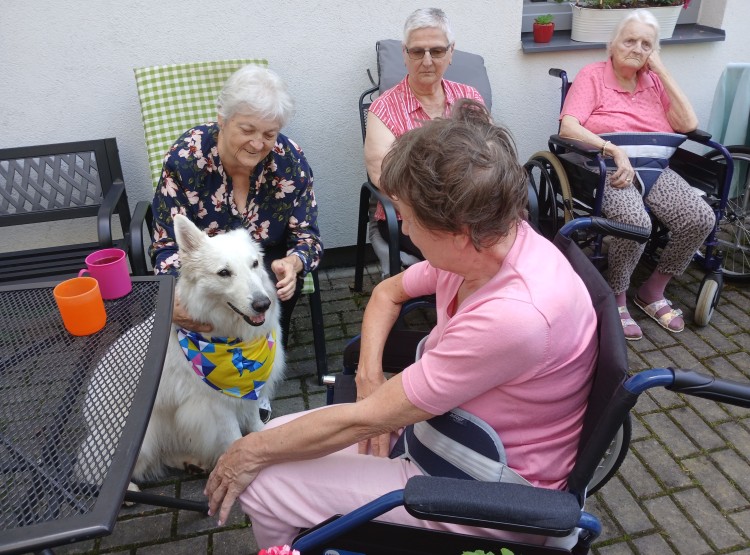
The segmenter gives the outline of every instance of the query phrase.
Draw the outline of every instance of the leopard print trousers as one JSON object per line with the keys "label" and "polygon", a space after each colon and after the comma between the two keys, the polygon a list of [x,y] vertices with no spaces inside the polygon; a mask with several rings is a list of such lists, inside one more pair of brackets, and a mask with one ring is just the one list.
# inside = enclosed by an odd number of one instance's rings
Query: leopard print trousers
{"label": "leopard print trousers", "polygon": [[[666,169],[652,187],[645,199],[634,184],[624,188],[615,188],[610,185],[610,174],[606,177],[602,211],[607,218],[651,229],[651,220],[644,206],[670,231],[669,241],[661,254],[656,271],[670,275],[679,275],[683,273],[691,261],[695,252],[703,243],[715,225],[715,213],[705,200],[676,173],[670,169]],[[613,237],[609,246],[608,263],[608,281],[615,294],[623,293],[628,289],[630,278],[646,246],[634,241]]]}

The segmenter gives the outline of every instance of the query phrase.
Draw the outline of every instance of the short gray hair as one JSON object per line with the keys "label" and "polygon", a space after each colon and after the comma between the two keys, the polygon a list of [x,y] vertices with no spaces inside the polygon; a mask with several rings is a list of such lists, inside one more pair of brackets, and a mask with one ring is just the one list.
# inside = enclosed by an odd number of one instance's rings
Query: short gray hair
{"label": "short gray hair", "polygon": [[288,91],[285,83],[274,71],[256,65],[250,64],[239,69],[228,78],[217,98],[217,111],[220,116],[227,120],[238,112],[247,113],[265,120],[271,120],[277,122],[280,128],[285,126],[291,118],[294,110],[294,102]]}
{"label": "short gray hair", "polygon": [[653,46],[653,51],[658,52],[660,49],[660,26],[658,21],[654,15],[649,10],[641,9],[636,9],[621,19],[613,31],[612,37],[607,45],[607,53],[611,55],[611,46],[620,36],[627,25],[634,21],[640,22],[652,27],[655,33],[655,42]]}
{"label": "short gray hair", "polygon": [[445,35],[449,44],[454,44],[454,36],[448,19],[445,13],[440,8],[422,8],[415,11],[408,17],[405,23],[404,28],[403,44],[406,45],[412,32],[419,29],[430,28],[436,28],[441,30]]}

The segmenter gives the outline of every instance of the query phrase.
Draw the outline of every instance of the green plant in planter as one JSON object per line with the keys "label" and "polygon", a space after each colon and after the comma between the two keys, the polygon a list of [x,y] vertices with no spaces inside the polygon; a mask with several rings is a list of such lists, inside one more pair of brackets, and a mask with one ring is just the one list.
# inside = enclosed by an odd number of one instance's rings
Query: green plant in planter
{"label": "green plant in planter", "polygon": [[547,25],[552,23],[554,19],[554,16],[550,14],[546,14],[544,15],[540,15],[536,17],[534,21],[538,24],[541,25]]}

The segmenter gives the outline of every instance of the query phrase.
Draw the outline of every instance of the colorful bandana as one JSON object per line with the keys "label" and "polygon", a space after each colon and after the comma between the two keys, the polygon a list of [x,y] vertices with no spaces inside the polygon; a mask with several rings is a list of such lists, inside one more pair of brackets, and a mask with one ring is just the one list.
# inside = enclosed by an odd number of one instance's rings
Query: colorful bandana
{"label": "colorful bandana", "polygon": [[225,394],[239,398],[257,400],[261,390],[270,376],[276,353],[276,340],[275,333],[271,332],[265,337],[261,337],[251,342],[243,342],[237,338],[217,337],[207,338],[196,332],[178,328],[177,335],[179,343],[187,359],[192,365],[195,372],[207,385]]}

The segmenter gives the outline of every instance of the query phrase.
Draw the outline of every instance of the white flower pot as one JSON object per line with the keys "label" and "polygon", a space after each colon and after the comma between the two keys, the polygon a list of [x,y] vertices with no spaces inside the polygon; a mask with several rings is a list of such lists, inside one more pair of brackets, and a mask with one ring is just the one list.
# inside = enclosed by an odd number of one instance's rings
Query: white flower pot
{"label": "white flower pot", "polygon": [[[608,43],[612,37],[613,31],[622,18],[635,9],[597,9],[580,7],[571,2],[572,14],[572,20],[571,39],[580,42]],[[645,8],[655,16],[660,26],[660,39],[671,38],[682,7],[682,5]]]}

